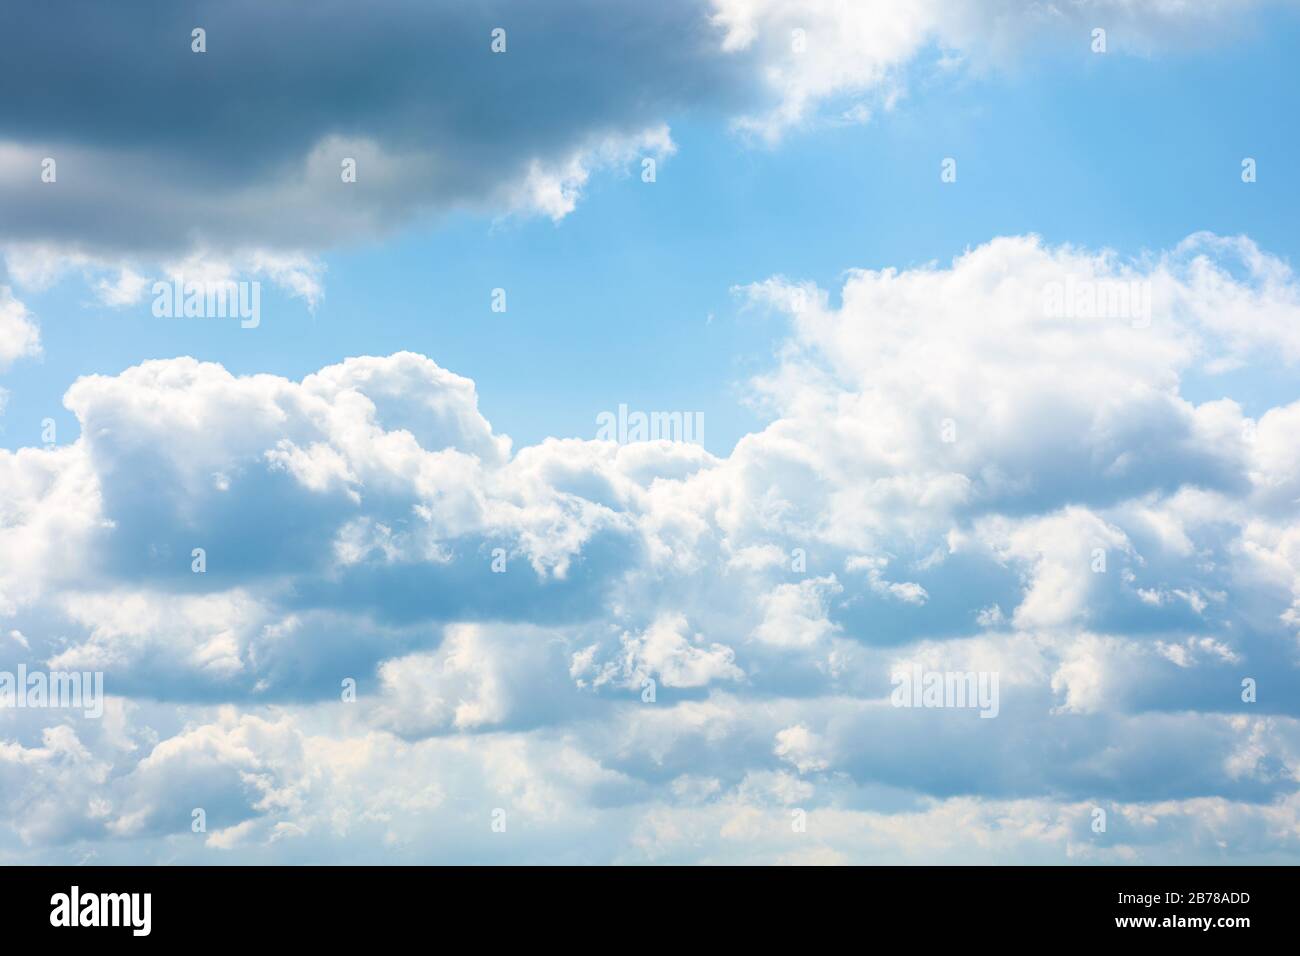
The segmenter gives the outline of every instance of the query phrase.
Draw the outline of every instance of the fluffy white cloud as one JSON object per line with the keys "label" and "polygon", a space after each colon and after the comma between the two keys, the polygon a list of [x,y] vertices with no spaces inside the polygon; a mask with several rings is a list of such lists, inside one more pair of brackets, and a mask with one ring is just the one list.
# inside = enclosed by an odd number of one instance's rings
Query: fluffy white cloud
{"label": "fluffy white cloud", "polygon": [[[1295,277],[1246,240],[1201,236],[1136,263],[1025,237],[997,239],[941,267],[853,272],[838,297],[775,278],[744,294],[790,312],[791,334],[772,370],[752,383],[771,420],[722,459],[688,444],[550,440],[518,450],[479,413],[475,384],[414,353],[350,359],[295,381],[179,358],[79,380],[66,393],[82,433],[72,446],[0,452],[0,612],[21,641],[0,641],[0,662],[105,671],[111,703],[99,725],[51,712],[5,713],[0,775],[19,781],[3,807],[14,859],[52,845],[95,845],[114,858],[160,852],[312,860],[340,844],[514,859],[856,860],[887,852],[908,859],[1177,859],[1229,840],[1245,859],[1296,853],[1300,516],[1296,479],[1300,402],[1248,418],[1233,399],[1195,400],[1183,393],[1187,374],[1294,361]],[[891,674],[913,668],[999,675],[996,720],[965,709],[891,707]],[[505,810],[519,843],[484,844],[493,810]],[[1101,841],[1087,827],[1091,806],[1105,806],[1115,824]],[[186,843],[193,807],[209,808],[209,836]],[[803,843],[789,825],[794,809],[808,813]],[[31,796],[45,785],[63,794],[49,805]]]}
{"label": "fluffy white cloud", "polygon": [[39,354],[40,348],[39,331],[31,316],[22,303],[15,299],[10,289],[0,285],[0,371],[17,359]]}
{"label": "fluffy white cloud", "polygon": [[1258,5],[1254,0],[1230,0],[1193,4],[1176,1],[1138,4],[1125,0],[1083,0],[1071,4],[1025,3],[1014,0],[924,0],[906,3],[877,0],[711,0],[713,23],[722,30],[721,49],[730,56],[752,51],[762,66],[758,77],[770,100],[763,109],[740,116],[737,125],[771,140],[816,117],[835,122],[863,122],[878,108],[891,109],[907,87],[906,69],[930,50],[936,50],[930,70],[954,70],[966,62],[978,70],[1001,66],[1019,56],[1030,43],[1048,40],[1066,50],[1089,51],[1094,27],[1107,30],[1107,52],[1146,53],[1155,48],[1204,43],[1234,25],[1245,10]]}
{"label": "fluffy white cloud", "polygon": [[737,681],[745,676],[734,663],[735,652],[726,645],[706,642],[702,635],[691,634],[685,615],[679,613],[659,617],[641,634],[622,634],[620,659],[599,665],[595,662],[596,644],[574,655],[569,673],[582,685],[590,682],[595,688],[615,680],[627,687],[640,690],[652,680],[668,688],[689,688],[704,687],[715,681]]}

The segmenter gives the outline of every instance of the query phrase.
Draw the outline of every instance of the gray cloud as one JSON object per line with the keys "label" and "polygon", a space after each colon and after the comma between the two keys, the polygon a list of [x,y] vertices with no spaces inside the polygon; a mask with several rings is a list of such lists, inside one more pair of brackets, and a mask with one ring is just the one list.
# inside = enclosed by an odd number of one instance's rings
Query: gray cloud
{"label": "gray cloud", "polygon": [[[249,0],[186,5],[152,2],[121,9],[86,0],[61,4],[62,17],[11,5],[0,12],[0,89],[21,90],[0,118],[0,216],[6,241],[59,241],[96,255],[258,246],[315,249],[372,235],[422,213],[462,205],[509,205],[508,190],[525,179],[532,163],[562,163],[608,139],[632,136],[693,104],[731,107],[743,101],[748,57],[717,55],[718,35],[704,5],[690,0],[638,5],[572,0],[549,3],[390,0],[361,7],[335,0],[290,10]],[[39,182],[40,158],[49,155],[59,163],[57,185]],[[345,187],[339,176],[343,157],[358,159],[358,180]],[[207,53],[191,52],[190,30],[199,25],[207,31]],[[507,53],[490,52],[490,32],[507,29]]]}

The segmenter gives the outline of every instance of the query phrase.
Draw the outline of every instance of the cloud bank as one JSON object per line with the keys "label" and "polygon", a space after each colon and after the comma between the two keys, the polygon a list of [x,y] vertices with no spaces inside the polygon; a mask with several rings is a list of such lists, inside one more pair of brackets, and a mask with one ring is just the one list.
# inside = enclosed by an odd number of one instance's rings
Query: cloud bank
{"label": "cloud bank", "polygon": [[[995,239],[944,265],[851,272],[836,294],[778,276],[736,291],[750,303],[786,313],[790,332],[772,365],[748,390],[769,421],[719,458],[694,445],[550,439],[518,450],[480,414],[475,384],[419,354],[352,358],[295,381],[177,357],[75,381],[65,395],[82,431],[75,444],[0,452],[0,665],[105,672],[106,716],[91,722],[57,710],[0,710],[0,853],[8,862],[92,853],[95,859],[317,861],[326,859],[801,862],[1293,860],[1299,850],[1297,637],[1300,633],[1300,403],[1248,415],[1234,399],[1191,400],[1186,379],[1242,366],[1290,368],[1300,356],[1300,286],[1286,265],[1245,238],[1196,234],[1169,251],[1132,260],[1021,236]],[[892,676],[917,665],[927,671],[998,674],[1000,700],[994,720],[966,707],[894,707]]]}

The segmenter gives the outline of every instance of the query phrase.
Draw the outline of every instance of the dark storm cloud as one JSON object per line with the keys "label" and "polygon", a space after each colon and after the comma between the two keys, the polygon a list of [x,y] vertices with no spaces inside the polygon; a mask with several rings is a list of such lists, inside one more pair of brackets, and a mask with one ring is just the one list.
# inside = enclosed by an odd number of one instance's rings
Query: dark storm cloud
{"label": "dark storm cloud", "polygon": [[[634,134],[696,104],[729,108],[741,102],[747,58],[721,54],[707,5],[694,0],[633,4],[588,0],[468,3],[391,0],[362,4],[330,0],[301,6],[241,0],[178,5],[159,0],[127,5],[75,0],[48,5],[6,4],[0,10],[0,241],[53,241],[104,254],[260,245],[313,248],[383,230],[423,211],[493,201],[535,161],[560,161],[605,137]],[[344,189],[338,173],[345,154],[359,159],[358,183]],[[325,146],[308,162],[320,143],[371,141],[378,154]],[[40,158],[58,160],[58,185],[40,183]],[[508,52],[491,53],[491,30],[507,30]],[[191,29],[206,29],[207,53],[191,52]]]}

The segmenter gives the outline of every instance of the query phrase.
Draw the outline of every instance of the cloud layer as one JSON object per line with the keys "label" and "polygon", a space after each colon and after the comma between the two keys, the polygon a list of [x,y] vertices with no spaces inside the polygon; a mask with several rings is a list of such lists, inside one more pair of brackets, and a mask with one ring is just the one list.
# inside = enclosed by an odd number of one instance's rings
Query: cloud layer
{"label": "cloud layer", "polygon": [[[103,670],[111,701],[101,721],[57,711],[0,710],[0,854],[12,861],[93,852],[97,859],[338,859],[618,861],[1292,860],[1299,849],[1297,636],[1300,631],[1300,403],[1249,416],[1235,400],[1191,401],[1184,380],[1237,367],[1291,367],[1300,355],[1300,287],[1286,265],[1244,238],[1201,235],[1140,261],[1018,237],[998,238],[944,265],[850,273],[836,294],[778,277],[737,290],[748,302],[787,313],[790,333],[771,368],[749,387],[770,422],[720,459],[691,444],[552,440],[518,450],[479,413],[474,383],[417,354],[351,358],[294,382],[179,357],[75,381],[64,399],[82,427],[75,444],[0,452],[0,667]],[[912,668],[998,674],[1000,702],[993,720],[972,709],[891,706],[892,676]],[[193,809],[205,810],[207,831],[191,831]]]}

